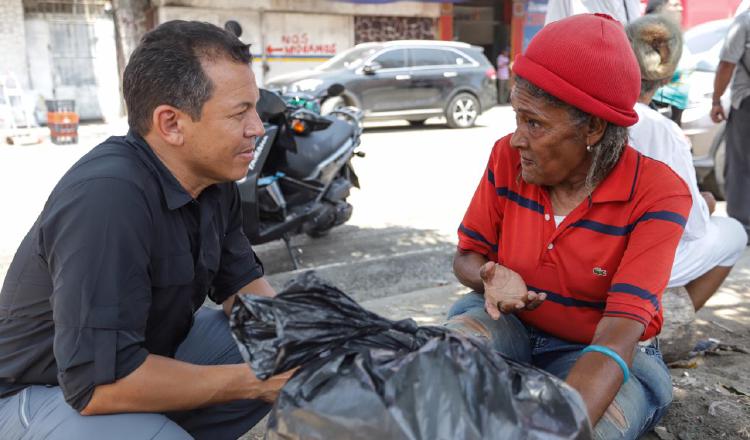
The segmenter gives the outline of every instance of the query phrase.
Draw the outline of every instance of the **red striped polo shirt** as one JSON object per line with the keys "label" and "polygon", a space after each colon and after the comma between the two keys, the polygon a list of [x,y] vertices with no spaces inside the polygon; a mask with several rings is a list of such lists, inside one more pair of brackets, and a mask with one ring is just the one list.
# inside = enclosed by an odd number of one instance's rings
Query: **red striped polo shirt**
{"label": "red striped polo shirt", "polygon": [[603,316],[626,318],[641,322],[646,329],[641,339],[645,340],[659,333],[662,323],[661,295],[669,278],[675,253],[692,203],[686,184],[667,165],[642,155],[628,145],[613,169],[586,200],[568,214],[560,225],[556,227],[548,190],[540,186],[526,183],[520,176],[520,158],[518,150],[511,147],[509,135],[496,142],[485,173],[479,184],[458,231],[460,249],[478,253],[519,273],[530,290],[547,293],[547,298],[537,310],[516,313],[523,322],[560,338],[581,343],[591,343],[597,324]]}

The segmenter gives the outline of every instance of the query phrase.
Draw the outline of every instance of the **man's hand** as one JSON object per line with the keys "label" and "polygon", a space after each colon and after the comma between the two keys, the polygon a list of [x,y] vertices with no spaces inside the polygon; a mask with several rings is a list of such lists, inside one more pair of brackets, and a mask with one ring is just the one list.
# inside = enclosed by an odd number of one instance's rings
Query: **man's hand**
{"label": "man's hand", "polygon": [[712,105],[710,113],[711,120],[715,123],[719,123],[726,120],[726,116],[723,107],[720,103],[716,103]]}
{"label": "man's hand", "polygon": [[250,294],[259,296],[274,297],[276,292],[264,276],[249,283],[243,287],[235,294],[231,296],[221,304],[227,317],[231,317],[231,313],[237,294]]}
{"label": "man's hand", "polygon": [[725,91],[731,79],[736,66],[735,64],[727,61],[721,61],[717,67],[716,74],[714,80],[714,87],[712,97],[712,106],[710,116],[714,123],[718,123],[727,119],[722,105],[721,104],[721,98]]}
{"label": "man's hand", "polygon": [[144,362],[130,374],[113,383],[96,386],[90,401],[81,412],[82,415],[94,415],[137,412],[163,412],[187,410],[205,407],[237,400],[256,399],[273,402],[294,370],[274,376],[264,381],[259,380],[247,364],[215,365],[196,365],[157,355],[149,354]]}
{"label": "man's hand", "polygon": [[529,291],[525,283],[519,274],[503,266],[490,261],[480,267],[480,276],[484,285],[485,308],[491,318],[496,320],[500,318],[500,313],[511,313],[523,309],[532,310],[539,306],[546,298],[546,294]]}
{"label": "man's hand", "polygon": [[716,206],[717,202],[714,196],[711,192],[703,191],[700,194],[702,195],[706,202],[708,209],[710,215],[714,213]]}
{"label": "man's hand", "polygon": [[258,380],[253,377],[253,380],[258,389],[248,396],[248,399],[259,399],[270,403],[274,403],[280,393],[281,390],[287,382],[297,370],[298,368],[270,377],[264,381],[256,382]]}

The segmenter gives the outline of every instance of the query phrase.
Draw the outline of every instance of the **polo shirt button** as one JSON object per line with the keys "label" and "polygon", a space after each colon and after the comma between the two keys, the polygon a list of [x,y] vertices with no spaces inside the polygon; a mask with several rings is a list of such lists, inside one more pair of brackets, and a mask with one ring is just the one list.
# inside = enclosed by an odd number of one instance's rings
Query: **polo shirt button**
{"label": "polo shirt button", "polygon": [[545,221],[549,221],[550,219],[550,215],[547,213],[545,213],[544,216]]}
{"label": "polo shirt button", "polygon": [[547,248],[548,250],[552,250],[554,246],[551,242],[550,244],[548,244]]}

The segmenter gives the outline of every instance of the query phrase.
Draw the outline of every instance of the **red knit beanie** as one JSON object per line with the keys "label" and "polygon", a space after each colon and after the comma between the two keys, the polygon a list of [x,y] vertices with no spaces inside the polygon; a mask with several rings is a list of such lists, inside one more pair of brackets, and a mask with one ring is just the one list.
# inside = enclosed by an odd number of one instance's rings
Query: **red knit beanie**
{"label": "red knit beanie", "polygon": [[630,126],[639,121],[634,106],[640,94],[641,80],[639,65],[621,24],[605,14],[581,14],[548,24],[531,40],[525,53],[516,57],[512,71],[543,90],[563,101],[583,111],[620,126]]}

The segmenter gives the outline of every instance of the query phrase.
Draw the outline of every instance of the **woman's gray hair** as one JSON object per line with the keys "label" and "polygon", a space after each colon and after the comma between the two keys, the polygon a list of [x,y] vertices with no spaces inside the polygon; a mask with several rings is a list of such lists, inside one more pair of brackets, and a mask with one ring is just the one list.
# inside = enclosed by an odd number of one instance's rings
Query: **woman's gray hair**
{"label": "woman's gray hair", "polygon": [[651,14],[639,18],[626,25],[625,30],[639,64],[641,73],[641,96],[647,95],[670,81],[677,67],[682,54],[683,44],[682,33],[678,24],[664,14]]}
{"label": "woman's gray hair", "polygon": [[[607,176],[617,163],[628,140],[628,132],[627,128],[608,122],[601,140],[597,144],[591,145],[592,163],[586,176],[585,185],[590,194],[596,187]],[[535,97],[542,99],[545,103],[558,108],[563,108],[567,110],[574,126],[584,129],[593,116],[564,102],[538,87],[522,77],[516,75],[515,87],[523,89]],[[583,129],[580,137],[585,138]]]}

